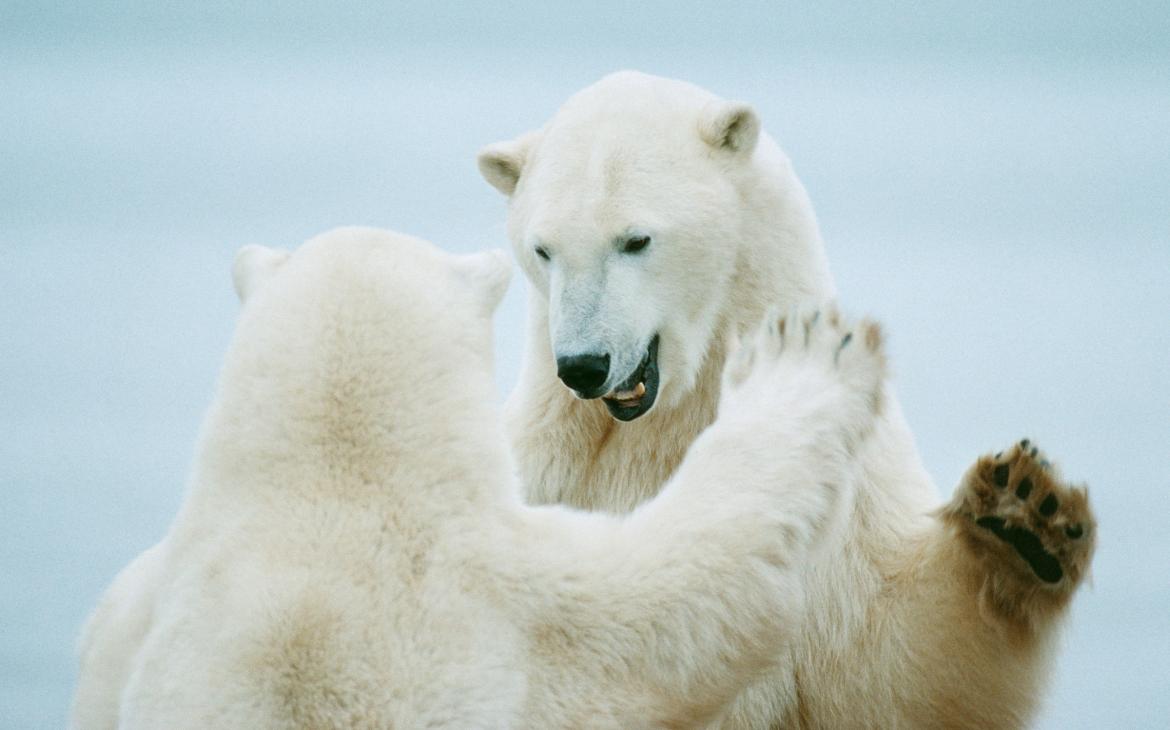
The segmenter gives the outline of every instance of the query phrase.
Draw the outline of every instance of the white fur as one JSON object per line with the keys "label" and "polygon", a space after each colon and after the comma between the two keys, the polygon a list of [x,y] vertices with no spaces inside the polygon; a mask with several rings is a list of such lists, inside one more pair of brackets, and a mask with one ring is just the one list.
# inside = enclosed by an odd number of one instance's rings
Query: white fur
{"label": "white fur", "polygon": [[[715,417],[726,337],[751,327],[768,307],[823,301],[835,295],[812,207],[788,160],[745,105],[722,100],[690,84],[624,71],[607,77],[573,96],[546,125],[515,140],[486,147],[479,162],[487,180],[509,196],[508,226],[517,260],[531,282],[527,350],[520,382],[507,403],[506,415],[520,472],[531,500],[612,512],[628,511],[655,495],[676,471],[697,436]],[[799,638],[767,678],[744,693],[725,720],[734,727],[1018,727],[1032,715],[1047,671],[1055,615],[1040,616],[1023,634],[978,611],[981,575],[949,529],[929,513],[939,504],[892,391],[886,390],[884,413],[874,436],[857,456],[860,471],[847,527],[832,548],[801,567],[808,600]],[[553,363],[565,343],[596,343],[627,369],[653,332],[661,332],[661,390],[654,408],[636,421],[618,424],[598,401],[578,401],[558,382]],[[614,241],[627,230],[651,231],[655,242],[636,258],[615,253]],[[547,263],[533,255],[535,244],[551,252]]]}
{"label": "white fur", "polygon": [[713,719],[741,687],[765,670],[791,639],[803,602],[798,570],[831,534],[851,480],[845,451],[863,445],[881,376],[880,355],[856,345],[834,359],[839,333],[783,342],[775,328],[763,332],[724,392],[725,418],[699,438],[660,496],[624,518],[521,504],[492,393],[490,317],[507,283],[507,263],[496,254],[455,258],[413,238],[369,229],[339,229],[314,239],[289,256],[257,249],[242,251],[235,270],[245,302],[214,401],[203,427],[187,499],[165,539],[125,569],[98,606],[85,631],[72,727],[139,729],[677,727]]}

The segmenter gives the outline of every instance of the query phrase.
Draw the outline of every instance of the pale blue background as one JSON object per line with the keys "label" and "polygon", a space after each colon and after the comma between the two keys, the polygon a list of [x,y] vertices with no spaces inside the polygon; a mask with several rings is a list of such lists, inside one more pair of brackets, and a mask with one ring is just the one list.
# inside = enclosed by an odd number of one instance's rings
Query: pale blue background
{"label": "pale blue background", "polygon": [[[1165,727],[1170,715],[1170,95],[1170,12],[1165,3],[1013,2],[853,3],[836,1],[801,4],[742,2],[730,4],[523,2],[485,4],[482,10],[362,5],[352,9],[289,8],[290,3],[100,3],[103,9],[0,1],[0,727],[61,727],[73,683],[72,643],[82,618],[119,567],[161,535],[178,506],[192,445],[237,310],[227,271],[233,250],[247,242],[291,246],[330,226],[360,222],[406,230],[458,251],[504,245],[503,202],[474,170],[476,148],[536,126],[569,94],[611,70],[629,67],[686,79],[756,105],[769,129],[789,151],[815,199],[846,305],[878,315],[888,325],[900,391],[927,463],[946,494],[974,456],[1028,434],[1058,457],[1069,475],[1089,482],[1102,529],[1093,587],[1078,598],[1041,728]],[[524,304],[517,283],[499,317],[500,390],[515,382]]]}

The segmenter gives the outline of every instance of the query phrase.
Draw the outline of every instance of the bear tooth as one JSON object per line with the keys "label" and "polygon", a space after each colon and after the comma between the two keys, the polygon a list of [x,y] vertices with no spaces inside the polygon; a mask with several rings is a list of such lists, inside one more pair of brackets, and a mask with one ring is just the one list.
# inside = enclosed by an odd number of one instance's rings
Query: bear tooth
{"label": "bear tooth", "polygon": [[617,391],[612,394],[613,399],[621,401],[635,400],[641,397],[645,394],[646,390],[645,384],[640,381],[634,389],[626,391]]}

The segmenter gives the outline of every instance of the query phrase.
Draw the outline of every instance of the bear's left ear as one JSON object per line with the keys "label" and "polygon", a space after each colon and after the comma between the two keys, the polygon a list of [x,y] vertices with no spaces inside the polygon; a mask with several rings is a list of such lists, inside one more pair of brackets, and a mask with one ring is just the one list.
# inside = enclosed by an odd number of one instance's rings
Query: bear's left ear
{"label": "bear's left ear", "polygon": [[236,253],[232,270],[234,288],[241,302],[245,301],[261,283],[271,277],[290,256],[290,251],[269,248],[259,245],[251,244],[243,247]]}
{"label": "bear's left ear", "polygon": [[701,112],[699,122],[699,133],[702,139],[714,148],[744,156],[750,156],[757,142],[760,130],[760,123],[757,115],[752,107],[745,103],[719,100],[708,104]]}
{"label": "bear's left ear", "polygon": [[512,267],[510,256],[502,248],[474,254],[458,256],[455,262],[456,272],[475,293],[482,304],[482,312],[490,316],[495,311],[507,290],[511,279]]}
{"label": "bear's left ear", "polygon": [[535,131],[524,134],[513,140],[488,145],[481,150],[477,157],[478,168],[486,181],[506,196],[511,196],[515,190],[539,132]]}

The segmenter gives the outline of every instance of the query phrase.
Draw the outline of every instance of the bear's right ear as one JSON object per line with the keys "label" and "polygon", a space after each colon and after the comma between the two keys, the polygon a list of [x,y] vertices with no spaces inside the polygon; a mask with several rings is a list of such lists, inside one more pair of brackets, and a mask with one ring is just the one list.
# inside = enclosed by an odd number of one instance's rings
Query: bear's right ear
{"label": "bear's right ear", "polygon": [[745,157],[750,156],[756,145],[760,130],[760,124],[757,114],[751,106],[745,103],[719,100],[708,104],[702,111],[699,122],[699,133],[702,139],[716,149],[731,152]]}
{"label": "bear's right ear", "polygon": [[539,133],[535,131],[524,134],[513,140],[488,145],[481,150],[477,157],[478,168],[486,181],[506,196],[511,196],[517,186],[519,179],[528,160],[529,154]]}
{"label": "bear's right ear", "polygon": [[235,255],[232,271],[234,288],[241,302],[245,301],[263,281],[267,280],[290,257],[290,251],[269,248],[251,243],[241,248]]}

